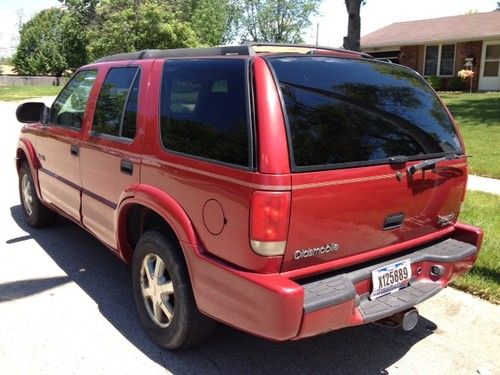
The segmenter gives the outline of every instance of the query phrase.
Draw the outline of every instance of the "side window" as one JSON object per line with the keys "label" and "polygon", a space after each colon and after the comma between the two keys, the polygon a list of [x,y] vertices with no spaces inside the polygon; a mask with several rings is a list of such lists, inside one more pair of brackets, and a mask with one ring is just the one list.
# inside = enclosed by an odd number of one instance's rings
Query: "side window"
{"label": "side window", "polygon": [[86,106],[89,96],[97,75],[97,70],[86,70],[76,73],[75,75],[55,100],[51,110],[51,123],[74,128],[80,129],[82,122]]}
{"label": "side window", "polygon": [[135,67],[127,67],[125,68],[112,68],[108,73],[102,87],[98,98],[94,116],[93,131],[102,134],[133,139],[135,135],[140,74],[139,68]]}
{"label": "side window", "polygon": [[200,60],[196,61],[167,61],[164,66],[161,96],[161,136],[164,146],[169,150],[232,164],[243,166],[249,166],[249,126],[247,118],[246,63],[242,60]]}

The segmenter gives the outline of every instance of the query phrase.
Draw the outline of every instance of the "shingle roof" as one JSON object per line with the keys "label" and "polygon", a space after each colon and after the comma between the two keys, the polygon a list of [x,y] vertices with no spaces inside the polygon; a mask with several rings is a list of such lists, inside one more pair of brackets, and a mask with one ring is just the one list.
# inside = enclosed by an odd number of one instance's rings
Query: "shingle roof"
{"label": "shingle roof", "polygon": [[494,11],[492,12],[471,14],[439,18],[405,22],[394,23],[364,36],[361,39],[361,48],[367,48],[422,44],[446,41],[464,41],[489,39],[497,37],[500,37],[500,11]]}

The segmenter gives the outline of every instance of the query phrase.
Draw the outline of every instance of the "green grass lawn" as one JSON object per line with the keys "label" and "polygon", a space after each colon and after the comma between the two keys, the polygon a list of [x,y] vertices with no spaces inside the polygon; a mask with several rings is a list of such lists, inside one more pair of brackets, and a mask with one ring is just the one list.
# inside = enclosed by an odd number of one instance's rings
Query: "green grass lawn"
{"label": "green grass lawn", "polygon": [[468,191],[465,202],[460,215],[460,221],[466,223],[481,227],[485,231],[485,236],[483,244],[477,263],[469,273],[454,281],[453,285],[458,288],[479,296],[492,302],[498,304],[500,303],[500,196],[481,192],[472,191]]}
{"label": "green grass lawn", "polygon": [[458,93],[441,93],[439,94],[446,104],[455,118],[461,130],[466,146],[466,152],[472,156],[469,160],[470,169],[470,173],[488,177],[500,178],[500,92],[493,93],[476,93],[472,94]]}
{"label": "green grass lawn", "polygon": [[61,86],[7,86],[5,87],[0,87],[0,101],[15,101],[44,96],[50,96],[58,94],[62,88]]}

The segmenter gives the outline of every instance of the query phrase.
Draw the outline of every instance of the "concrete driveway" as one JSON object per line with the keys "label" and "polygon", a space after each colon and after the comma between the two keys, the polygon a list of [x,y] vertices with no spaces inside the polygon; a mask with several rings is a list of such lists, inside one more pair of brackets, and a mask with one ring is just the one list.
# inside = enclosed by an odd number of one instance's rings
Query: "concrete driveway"
{"label": "concrete driveway", "polygon": [[223,373],[250,374],[265,373],[282,374],[407,374],[411,373],[472,374],[500,374],[500,307],[450,288],[419,307],[422,317],[415,330],[407,332],[370,325],[343,330],[299,342],[272,343],[221,325],[206,344],[192,351],[173,353],[158,347],[144,333],[137,319],[130,286],[131,282],[128,269],[96,240],[73,223],[62,219],[51,229],[35,230],[25,225],[17,193],[17,179],[13,160],[20,125],[15,121],[14,112],[17,104],[0,102],[0,113],[3,129],[0,145],[0,179],[2,185],[0,204],[0,374],[166,374],[219,374]]}

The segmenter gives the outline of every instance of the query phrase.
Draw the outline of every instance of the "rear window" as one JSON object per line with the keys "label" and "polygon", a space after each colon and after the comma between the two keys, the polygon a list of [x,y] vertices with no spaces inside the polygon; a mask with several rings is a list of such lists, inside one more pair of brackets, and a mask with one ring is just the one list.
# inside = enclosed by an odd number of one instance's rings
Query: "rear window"
{"label": "rear window", "polygon": [[248,167],[251,159],[249,155],[250,145],[248,113],[246,60],[192,60],[186,61],[174,60],[165,62],[162,81],[161,102],[161,138],[165,147],[169,150],[193,156],[244,167]]}
{"label": "rear window", "polygon": [[324,169],[385,163],[391,156],[405,156],[411,159],[427,158],[445,154],[462,153],[461,145],[450,117],[431,88],[420,76],[406,68],[392,64],[369,60],[358,60],[327,57],[301,57],[274,57],[267,58],[277,77],[287,112],[292,158],[296,170]]}

